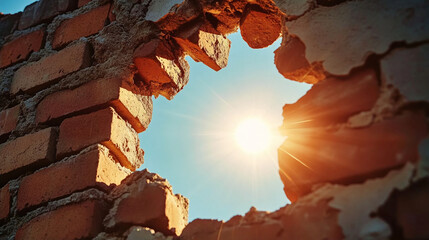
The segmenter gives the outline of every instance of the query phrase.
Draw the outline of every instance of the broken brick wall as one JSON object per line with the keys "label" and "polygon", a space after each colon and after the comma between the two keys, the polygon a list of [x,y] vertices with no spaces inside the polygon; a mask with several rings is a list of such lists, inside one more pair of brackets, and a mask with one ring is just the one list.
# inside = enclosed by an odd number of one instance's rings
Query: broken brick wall
{"label": "broken brick wall", "polygon": [[[243,0],[239,1],[153,0],[41,0],[27,7],[22,13],[1,16],[0,83],[0,154],[2,161],[0,168],[0,238],[9,239],[162,239],[178,236],[182,239],[376,239],[396,238],[417,239],[428,238],[427,225],[428,150],[427,132],[428,92],[427,76],[429,31],[427,21],[429,5],[423,1],[329,1]],[[161,95],[171,100],[186,84],[189,76],[189,67],[183,56],[188,55],[217,71],[226,66],[230,43],[226,35],[239,29],[245,41],[253,48],[263,48],[273,43],[281,35],[283,44],[275,53],[275,63],[280,73],[289,79],[314,84],[311,90],[295,104],[287,105],[283,108],[284,123],[281,129],[288,137],[279,150],[279,173],[285,185],[284,192],[294,202],[272,213],[262,212],[252,209],[244,216],[235,216],[227,222],[211,220],[196,220],[187,225],[187,199],[180,195],[175,195],[167,181],[147,171],[131,173],[143,163],[143,152],[140,148],[137,134],[148,128],[151,118],[153,96]]]}

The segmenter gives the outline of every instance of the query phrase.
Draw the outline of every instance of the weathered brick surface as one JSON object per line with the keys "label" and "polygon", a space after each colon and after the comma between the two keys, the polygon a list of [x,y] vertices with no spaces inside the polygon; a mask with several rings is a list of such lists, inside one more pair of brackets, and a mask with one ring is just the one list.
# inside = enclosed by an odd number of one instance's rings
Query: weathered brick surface
{"label": "weathered brick surface", "polygon": [[19,25],[19,29],[21,30],[35,25],[46,21],[54,17],[59,14],[76,8],[77,4],[77,0],[41,0],[27,6],[24,10],[20,19]]}
{"label": "weathered brick surface", "polygon": [[17,231],[15,239],[17,240],[32,239],[61,239],[65,240],[80,239],[87,239],[93,237],[103,230],[102,221],[106,212],[105,205],[102,201],[96,200],[87,200],[87,201],[79,203],[68,205],[51,212],[46,213],[35,218],[25,224]]}
{"label": "weathered brick surface", "polygon": [[307,93],[294,104],[288,104],[283,107],[284,124],[285,130],[300,128],[304,129],[308,128],[324,126],[341,122],[345,122],[351,116],[360,112],[370,110],[378,99],[379,95],[379,90],[378,81],[374,70],[368,69],[359,72],[345,79],[339,79],[332,77],[314,85]]}
{"label": "weathered brick surface", "polygon": [[0,221],[7,218],[9,214],[10,210],[10,197],[9,184],[6,185],[0,189]]}
{"label": "weathered brick surface", "polygon": [[394,118],[385,120],[362,129],[351,129],[343,128],[332,132],[321,129],[317,129],[305,131],[290,132],[288,138],[279,149],[279,157],[280,175],[285,185],[285,193],[293,199],[309,191],[309,187],[316,183],[350,181],[360,181],[371,175],[380,175],[393,168],[398,167],[409,161],[418,161],[418,144],[426,136],[428,131],[425,117],[421,114],[409,112]]}
{"label": "weathered brick surface", "polygon": [[2,164],[0,164],[0,175],[6,174],[15,171],[33,164],[43,165],[51,162],[55,159],[55,148],[56,134],[54,128],[46,128],[48,129],[41,130],[35,133],[29,134],[24,136],[0,145],[0,155],[2,158]]}
{"label": "weathered brick surface", "polygon": [[17,106],[10,108],[4,110],[0,112],[0,136],[7,134],[14,130],[17,125],[18,119],[20,112],[20,105],[17,105]]}
{"label": "weathered brick surface", "polygon": [[36,113],[36,121],[38,123],[60,118],[81,111],[96,107],[108,105],[114,106],[115,110],[125,119],[130,123],[137,132],[142,132],[147,128],[150,122],[152,113],[152,98],[149,96],[143,96],[132,92],[122,87],[123,79],[113,79],[101,79],[93,81],[72,90],[66,90],[49,95],[38,105]]}
{"label": "weathered brick surface", "polygon": [[229,54],[231,43],[226,37],[219,34],[216,34],[201,30],[201,23],[195,26],[182,32],[175,37],[176,42],[184,49],[186,53],[190,55],[195,61],[203,63],[211,68],[216,71],[217,71],[227,66]]}
{"label": "weathered brick surface", "polygon": [[110,211],[109,215],[105,219],[105,225],[109,228],[117,226],[132,226],[137,225],[151,228],[169,235],[179,235],[187,223],[188,215],[188,200],[179,194],[174,195],[171,187],[166,180],[157,175],[144,170],[140,172],[135,172],[125,179],[122,184],[112,191],[112,196],[116,198],[114,206]]}
{"label": "weathered brick surface", "polygon": [[252,48],[264,48],[269,46],[280,36],[281,28],[281,21],[280,16],[272,13],[267,13],[263,12],[258,9],[248,8],[241,20],[240,27],[240,32],[243,38],[248,44]]}
{"label": "weathered brick surface", "polygon": [[132,128],[128,127],[125,121],[117,114],[113,108],[107,108],[96,112],[67,119],[63,121],[60,127],[60,132],[57,147],[57,155],[59,158],[76,152],[90,145],[100,143],[109,148],[123,166],[133,170],[139,167],[143,162],[143,150],[140,149],[139,144],[139,140],[137,134]]}
{"label": "weathered brick surface", "polygon": [[59,48],[71,42],[80,38],[92,35],[96,33],[102,29],[105,25],[109,12],[110,8],[110,4],[106,4],[106,5],[99,7],[88,12],[77,16],[73,18],[63,21],[60,25],[56,30],[52,44],[55,49]]}
{"label": "weathered brick surface", "polygon": [[13,40],[3,45],[0,50],[0,68],[2,68],[21,61],[25,60],[29,57],[32,52],[36,52],[40,50],[42,46],[45,34],[44,28],[36,31],[32,32]]}
{"label": "weathered brick surface", "polygon": [[77,71],[90,65],[91,59],[89,46],[86,42],[82,42],[73,45],[60,51],[59,52],[48,56],[36,62],[25,65],[16,71],[13,78],[11,88],[11,93],[16,95],[19,91],[30,92],[34,92],[52,83],[62,77],[70,73]]}
{"label": "weathered brick surface", "polygon": [[68,160],[51,166],[26,177],[21,181],[18,193],[18,199],[17,208],[19,211],[25,208],[41,204],[50,200],[69,195],[74,192],[83,190],[90,187],[94,187],[108,190],[112,184],[117,185],[127,176],[127,172],[124,171],[117,166],[113,159],[107,155],[109,154],[98,148],[89,152],[79,155]]}
{"label": "weathered brick surface", "polygon": [[17,13],[12,15],[7,15],[3,16],[0,20],[0,38],[2,38],[12,33],[18,26],[19,20],[21,16],[21,13]]}

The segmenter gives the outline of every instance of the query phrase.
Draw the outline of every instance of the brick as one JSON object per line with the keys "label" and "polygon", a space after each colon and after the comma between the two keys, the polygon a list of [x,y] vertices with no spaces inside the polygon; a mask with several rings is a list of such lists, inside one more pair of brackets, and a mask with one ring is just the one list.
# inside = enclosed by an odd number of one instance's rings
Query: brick
{"label": "brick", "polygon": [[41,215],[31,220],[18,229],[15,238],[16,240],[29,239],[61,239],[65,240],[80,239],[86,239],[94,237],[103,230],[102,221],[106,212],[105,204],[99,200],[88,200],[83,202],[64,206],[56,210]]}
{"label": "brick", "polygon": [[25,167],[28,170],[29,165],[44,165],[51,162],[55,159],[55,151],[56,133],[53,128],[47,128],[35,133],[29,134],[24,136],[0,145],[0,155],[2,159],[2,163],[0,166],[0,175],[10,173],[21,169]]}
{"label": "brick", "polygon": [[399,193],[396,204],[396,213],[397,221],[401,229],[403,234],[402,239],[429,239],[429,231],[427,227],[429,224],[429,208],[427,203],[429,202],[429,180],[425,179],[406,190]]}
{"label": "brick", "polygon": [[0,136],[4,135],[9,133],[15,129],[17,125],[18,119],[20,112],[20,105],[17,105],[17,106],[10,108],[4,110],[0,112]]}
{"label": "brick", "polygon": [[7,218],[9,215],[10,209],[10,205],[11,201],[10,200],[11,196],[10,195],[9,184],[7,184],[7,185],[1,188],[0,191],[0,221]]}
{"label": "brick", "polygon": [[92,1],[93,0],[79,0],[78,3],[78,8],[82,7],[83,6]]}
{"label": "brick", "polygon": [[310,64],[305,55],[306,47],[300,39],[296,37],[289,36],[289,39],[284,43],[277,49],[275,51],[275,57],[274,61],[277,69],[284,77],[291,80],[313,84],[314,84],[326,78],[324,72],[322,65],[318,61]]}
{"label": "brick", "polygon": [[86,37],[98,33],[104,27],[108,18],[110,8],[110,4],[106,4],[106,5],[99,7],[88,12],[66,20],[62,22],[55,32],[54,37],[52,44],[54,49],[60,48],[69,43],[82,37]]}
{"label": "brick", "polygon": [[187,83],[189,79],[189,65],[184,58],[183,53],[177,51],[178,48],[168,41],[159,39],[154,39],[139,46],[134,53],[134,62],[138,70],[139,74],[146,83],[150,85],[151,92],[156,96],[160,94],[168,99],[172,99]]}
{"label": "brick", "polygon": [[98,147],[98,148],[89,152],[81,154],[66,161],[58,163],[26,177],[21,181],[18,193],[18,198],[17,209],[20,211],[28,207],[35,206],[48,201],[69,195],[74,192],[84,190],[91,187],[99,188],[106,191],[113,185],[119,185],[122,180],[127,176],[127,173],[118,167],[115,162],[108,154]]}
{"label": "brick", "polygon": [[93,144],[100,143],[110,149],[120,163],[125,167],[134,170],[140,166],[143,162],[143,150],[140,149],[138,135],[132,128],[128,127],[125,121],[117,114],[113,108],[110,107],[99,111],[84,115],[78,116],[64,120],[60,127],[60,132],[57,147],[57,157],[60,158],[69,154],[75,153],[84,148]]}
{"label": "brick", "polygon": [[6,67],[12,64],[28,59],[28,58],[32,52],[36,52],[40,50],[42,46],[44,39],[45,33],[44,28],[30,33],[13,40],[3,45],[3,46],[0,50],[0,68]]}
{"label": "brick", "polygon": [[281,30],[281,21],[280,16],[274,13],[267,12],[263,12],[256,8],[248,7],[245,13],[241,19],[240,26],[240,32],[243,38],[248,44],[252,48],[258,49],[267,47],[271,45],[280,36]]}
{"label": "brick", "polygon": [[168,235],[179,235],[187,224],[188,216],[188,200],[179,194],[174,195],[170,184],[157,175],[144,170],[145,171],[136,171],[125,179],[122,184],[112,191],[112,196],[117,196],[114,205],[109,214],[105,219],[105,226],[110,229],[119,226],[133,226],[137,225],[150,228]]}
{"label": "brick", "polygon": [[349,117],[360,112],[369,110],[373,107],[379,96],[379,91],[378,80],[375,71],[370,69],[366,69],[350,76],[346,79],[340,79],[331,77],[316,84],[301,98],[295,104],[288,104],[283,107],[284,127],[287,131],[290,129],[305,129],[329,125],[347,121]]}
{"label": "brick", "polygon": [[13,32],[17,27],[21,16],[21,12],[11,15],[4,15],[0,20],[0,38],[6,37],[7,36]]}
{"label": "brick", "polygon": [[132,125],[137,132],[143,132],[148,126],[151,119],[153,106],[151,97],[135,94],[131,91],[127,90],[122,79],[110,78],[112,79],[101,79],[90,82],[72,90],[66,90],[52,94],[43,99],[37,107],[36,114],[36,123],[42,123],[75,113],[97,107],[108,105],[113,106],[118,113]]}
{"label": "brick", "polygon": [[71,10],[75,9],[77,6],[77,0],[41,0],[27,6],[24,10],[20,19],[19,26],[18,28],[21,30],[36,25],[40,23],[45,22],[62,13]]}
{"label": "brick", "polygon": [[174,38],[184,51],[196,61],[201,62],[213,69],[213,70],[218,71],[223,68],[227,66],[231,42],[226,37],[219,34],[212,33],[205,31],[201,30],[200,24],[186,30],[179,33]]}
{"label": "brick", "polygon": [[32,93],[49,85],[58,80],[58,79],[81,69],[89,66],[91,61],[90,46],[85,42],[81,42],[48,56],[36,62],[27,64],[16,71],[12,80],[11,91],[12,94],[16,94],[20,91]]}
{"label": "brick", "polygon": [[290,132],[287,139],[278,150],[279,157],[280,175],[285,186],[284,190],[289,197],[295,199],[308,192],[313,184],[330,182],[337,183],[349,183],[362,181],[369,177],[381,176],[390,170],[401,166],[408,162],[415,162],[419,159],[418,149],[419,143],[428,133],[427,124],[423,114],[407,112],[394,118],[375,123],[368,127],[357,129],[342,128],[336,131],[327,131],[323,128],[315,129],[308,129],[304,131]]}

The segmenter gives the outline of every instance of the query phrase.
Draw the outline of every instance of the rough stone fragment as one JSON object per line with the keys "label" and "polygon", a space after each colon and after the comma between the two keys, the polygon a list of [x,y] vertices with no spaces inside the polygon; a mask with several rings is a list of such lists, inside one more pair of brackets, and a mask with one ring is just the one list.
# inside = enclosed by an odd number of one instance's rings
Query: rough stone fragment
{"label": "rough stone fragment", "polygon": [[106,205],[104,202],[97,200],[88,200],[83,202],[64,206],[54,211],[46,213],[35,218],[25,224],[17,231],[15,239],[19,240],[28,239],[61,239],[65,240],[80,239],[89,239],[97,235],[103,229],[102,222],[106,212]]}
{"label": "rough stone fragment", "polygon": [[139,141],[137,133],[127,125],[125,121],[117,114],[113,108],[110,107],[99,111],[84,115],[74,117],[64,120],[60,126],[60,130],[59,139],[57,145],[57,157],[60,158],[70,154],[78,152],[84,148],[94,144],[100,143],[110,149],[120,163],[125,167],[133,171],[143,163],[143,151],[139,146]]}
{"label": "rough stone fragment", "polygon": [[172,46],[171,43],[164,40],[154,39],[146,43],[142,44],[134,53],[134,63],[136,64],[139,74],[150,87],[151,92],[155,95],[161,94],[168,99],[172,99],[187,83],[189,79],[189,66],[182,53],[177,52],[177,47]]}
{"label": "rough stone fragment", "polygon": [[299,38],[289,36],[288,38],[284,37],[283,43],[275,52],[275,57],[274,62],[280,74],[281,74],[286,78],[292,80],[313,84],[325,79],[325,74],[320,62],[314,62],[310,64],[306,58],[305,55],[306,50],[305,46]]}
{"label": "rough stone fragment", "polygon": [[111,5],[107,4],[92,10],[88,12],[66,20],[62,22],[55,32],[54,37],[52,44],[53,48],[56,49],[61,47],[69,43],[82,37],[86,37],[98,33],[104,27],[108,18],[109,12]]}
{"label": "rough stone fragment", "polygon": [[60,78],[81,69],[90,66],[91,58],[89,45],[85,42],[80,42],[64,49],[54,54],[48,56],[36,62],[30,63],[18,69],[15,73],[12,82],[11,89],[11,93],[16,95],[19,91],[30,92],[34,92],[54,82]]}
{"label": "rough stone fragment", "polygon": [[30,134],[24,136],[0,145],[0,155],[2,158],[2,164],[0,164],[0,175],[1,175],[17,171],[25,167],[28,171],[30,165],[44,165],[55,160],[55,151],[56,133],[53,128],[48,128],[37,132]]}
{"label": "rough stone fragment", "polygon": [[429,44],[424,45],[412,48],[408,48],[396,49],[391,52],[381,60],[381,70],[382,76],[386,82],[394,85],[401,93],[408,101],[429,101],[429,83],[427,78],[429,75]]}
{"label": "rough stone fragment", "polygon": [[41,30],[34,31],[11,41],[3,45],[0,50],[0,68],[6,67],[12,64],[25,60],[29,57],[32,52],[36,52],[40,50],[42,46],[44,39],[45,33],[44,29],[39,29]]}
{"label": "rough stone fragment", "polygon": [[9,184],[7,184],[0,189],[0,221],[4,220],[5,219],[9,216],[10,210],[11,197],[10,195]]}
{"label": "rough stone fragment", "polygon": [[18,119],[20,112],[20,105],[18,105],[11,108],[6,109],[0,112],[0,136],[2,136],[9,133],[15,129],[17,125]]}
{"label": "rough stone fragment", "polygon": [[77,4],[77,0],[40,0],[30,5],[26,6],[24,10],[20,19],[19,25],[19,29],[21,30],[35,25],[48,20],[54,17],[59,14],[76,8]]}
{"label": "rough stone fragment", "polygon": [[370,176],[379,176],[393,168],[398,167],[408,162],[416,162],[418,158],[418,147],[421,140],[425,138],[428,131],[426,121],[422,114],[408,112],[394,118],[375,123],[369,127],[361,129],[352,129],[342,128],[336,131],[327,131],[323,129],[314,129],[295,131],[289,131],[288,138],[278,150],[279,157],[280,175],[285,185],[285,193],[293,200],[309,191],[314,184],[330,182],[341,183],[360,181]]}
{"label": "rough stone fragment", "polygon": [[146,20],[156,22],[169,13],[172,9],[174,7],[179,4],[180,4],[185,1],[183,0],[159,0],[155,1],[151,1],[148,8],[145,18]]}
{"label": "rough stone fragment", "polygon": [[41,103],[37,106],[36,115],[36,123],[42,123],[56,119],[93,108],[108,105],[113,106],[118,113],[132,125],[137,132],[142,132],[147,128],[151,120],[153,104],[151,96],[144,96],[127,89],[128,87],[124,79],[114,78],[108,79],[99,79],[83,85],[75,89],[62,91],[54,93],[44,98]]}
{"label": "rough stone fragment", "polygon": [[203,63],[211,68],[216,71],[218,71],[223,68],[227,66],[231,42],[224,36],[200,30],[200,26],[199,24],[189,29],[181,32],[174,38],[177,42],[184,50],[187,54],[191,56],[195,61]]}
{"label": "rough stone fragment", "polygon": [[7,36],[13,32],[17,27],[19,23],[19,19],[20,19],[22,13],[20,12],[12,15],[3,15],[1,19],[0,20],[0,39]]}
{"label": "rough stone fragment", "polygon": [[281,28],[281,21],[280,16],[274,13],[269,13],[263,12],[258,9],[253,9],[250,6],[241,19],[240,26],[240,33],[243,38],[251,48],[264,48],[269,46],[280,36]]}
{"label": "rough stone fragment", "polygon": [[204,219],[195,219],[185,227],[185,228],[180,236],[181,240],[219,240],[217,234],[218,236],[219,231],[224,223],[224,222],[216,220]]}
{"label": "rough stone fragment", "polygon": [[125,179],[120,186],[113,190],[111,195],[115,200],[114,206],[110,211],[109,215],[105,219],[105,227],[112,228],[118,225],[122,226],[127,225],[132,226],[137,225],[150,228],[168,235],[180,235],[188,220],[188,200],[179,194],[174,195],[171,187],[168,182],[157,175],[144,170],[140,172],[135,172]]}
{"label": "rough stone fragment", "polygon": [[183,2],[171,8],[170,12],[161,18],[157,21],[157,25],[162,29],[166,31],[172,31],[176,30],[184,25],[189,22],[199,17],[202,13],[202,12],[198,5],[192,0],[184,0]]}
{"label": "rough stone fragment", "polygon": [[172,236],[165,237],[162,233],[158,232],[154,233],[156,232],[153,229],[141,227],[133,227],[129,229],[125,235],[127,236],[126,240],[173,240]]}
{"label": "rough stone fragment", "polygon": [[288,0],[274,0],[275,4],[278,6],[281,11],[287,15],[287,17],[297,17],[302,15],[307,11],[313,6],[315,5],[315,0],[296,0],[292,1]]}
{"label": "rough stone fragment", "polygon": [[427,204],[429,201],[429,179],[425,179],[400,193],[397,199],[396,206],[396,213],[397,221],[400,226],[402,230],[404,239],[429,239],[429,229],[425,226],[429,226],[429,208]]}
{"label": "rough stone fragment", "polygon": [[[300,37],[306,48],[305,55],[310,63],[321,62],[327,72],[337,75],[347,75],[351,69],[363,65],[369,55],[374,54],[383,54],[388,50],[392,43],[397,42],[413,43],[423,41],[429,38],[429,6],[425,1],[413,0],[408,1],[396,0],[386,0],[376,1],[366,0],[364,1],[348,1],[332,7],[319,7],[293,21],[286,22],[288,33]],[[356,19],[359,19],[359,24],[356,24]]]}
{"label": "rough stone fragment", "polygon": [[301,98],[295,104],[286,104],[283,108],[283,112],[284,122],[283,127],[286,132],[290,129],[308,129],[316,127],[324,126],[341,122],[346,122],[349,117],[360,112],[370,110],[376,102],[379,96],[379,85],[375,70],[371,69],[367,69],[358,72],[345,79],[331,77],[316,84]]}
{"label": "rough stone fragment", "polygon": [[74,192],[84,190],[91,187],[100,188],[107,191],[113,185],[118,185],[129,173],[116,165],[115,160],[110,157],[108,152],[99,146],[95,149],[71,158],[66,161],[61,162],[43,169],[31,175],[27,176],[21,181],[18,193],[18,198],[17,207],[18,211],[55,199],[66,196]]}
{"label": "rough stone fragment", "polygon": [[223,35],[226,35],[237,31],[240,23],[240,20],[244,12],[245,8],[248,3],[248,0],[223,1],[209,0],[201,0],[200,3],[207,19],[212,23],[217,32]]}

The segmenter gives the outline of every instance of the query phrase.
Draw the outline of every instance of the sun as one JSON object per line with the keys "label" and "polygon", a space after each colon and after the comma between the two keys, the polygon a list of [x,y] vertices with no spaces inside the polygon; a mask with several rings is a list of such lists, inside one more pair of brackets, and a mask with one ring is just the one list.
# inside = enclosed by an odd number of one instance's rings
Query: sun
{"label": "sun", "polygon": [[261,120],[257,118],[250,118],[241,122],[237,127],[235,133],[235,138],[238,144],[244,152],[251,154],[257,154],[262,152],[266,150],[270,144],[271,138],[271,132],[269,128],[266,123]]}

